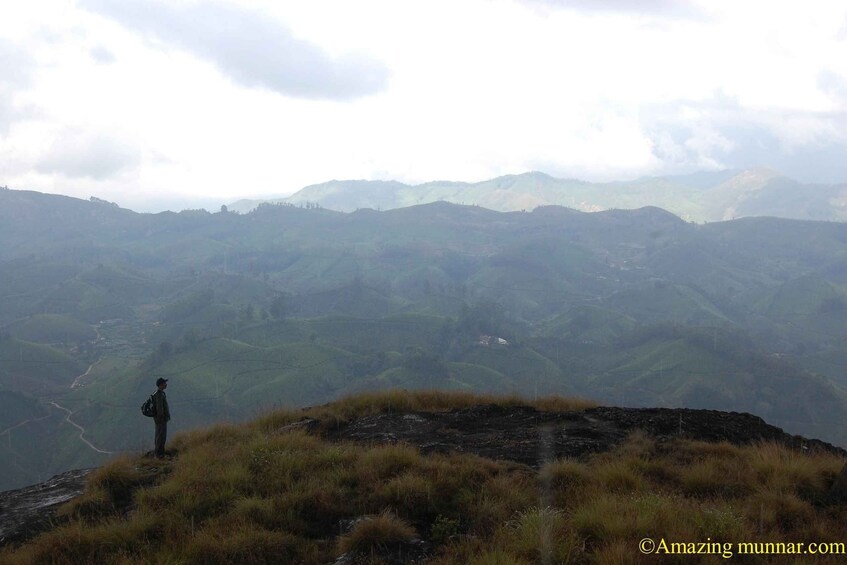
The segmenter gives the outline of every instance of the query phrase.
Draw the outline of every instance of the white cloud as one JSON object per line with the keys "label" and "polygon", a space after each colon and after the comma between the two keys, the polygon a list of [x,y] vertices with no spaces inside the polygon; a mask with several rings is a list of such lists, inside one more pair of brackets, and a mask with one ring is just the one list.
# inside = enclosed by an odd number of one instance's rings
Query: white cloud
{"label": "white cloud", "polygon": [[843,151],[847,145],[844,114],[770,109],[751,109],[744,106],[735,98],[729,97],[719,92],[710,100],[698,103],[683,101],[646,107],[642,113],[642,126],[652,140],[654,153],[659,161],[658,172],[690,172],[700,169],[745,168],[756,166],[766,166],[807,181],[834,182],[847,177],[847,162],[833,157]]}
{"label": "white cloud", "polygon": [[29,85],[33,66],[33,62],[26,52],[10,42],[0,38],[0,136],[6,133],[12,122],[22,114],[15,104],[15,93]]}
{"label": "white cloud", "polygon": [[103,45],[97,45],[90,50],[90,54],[93,59],[97,62],[103,64],[107,64],[114,63],[116,59],[113,53]]}
{"label": "white cloud", "polygon": [[831,100],[834,108],[842,112],[847,112],[847,76],[834,72],[828,68],[822,70],[818,76],[818,86]]}
{"label": "white cloud", "polygon": [[295,37],[289,29],[266,14],[231,4],[214,1],[187,4],[152,0],[144,3],[115,0],[83,0],[81,5],[95,12],[116,20],[126,27],[187,50],[200,57],[208,59],[234,80],[248,87],[262,87],[287,95],[309,98],[348,100],[382,91],[387,85],[388,71],[381,63],[365,56],[349,53],[336,58],[329,55],[318,46]]}
{"label": "white cloud", "polygon": [[553,9],[562,9],[579,11],[591,13],[612,13],[656,16],[669,18],[696,19],[704,19],[708,17],[706,13],[697,3],[686,0],[640,0],[636,1],[630,0],[518,0],[532,6],[541,6]]}
{"label": "white cloud", "polygon": [[99,181],[109,179],[131,170],[139,165],[141,158],[139,150],[127,142],[106,134],[94,134],[84,131],[65,131],[55,140],[45,155],[41,157],[35,165],[36,171],[46,174],[58,174],[68,178],[86,178]]}

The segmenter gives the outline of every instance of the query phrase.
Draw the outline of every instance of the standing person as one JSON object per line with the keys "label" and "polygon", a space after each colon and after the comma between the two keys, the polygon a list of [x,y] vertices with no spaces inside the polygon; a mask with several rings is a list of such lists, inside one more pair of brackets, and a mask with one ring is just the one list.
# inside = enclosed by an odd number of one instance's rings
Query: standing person
{"label": "standing person", "polygon": [[163,378],[158,378],[156,384],[158,389],[153,395],[155,410],[154,423],[155,421],[155,456],[161,459],[165,454],[165,445],[167,433],[167,423],[170,419],[170,414],[165,392],[168,380]]}

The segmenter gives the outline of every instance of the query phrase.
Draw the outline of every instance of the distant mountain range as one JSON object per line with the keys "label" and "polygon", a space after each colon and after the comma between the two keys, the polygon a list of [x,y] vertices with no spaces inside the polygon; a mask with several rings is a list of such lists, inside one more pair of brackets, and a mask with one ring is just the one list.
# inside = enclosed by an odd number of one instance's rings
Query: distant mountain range
{"label": "distant mountain range", "polygon": [[633,209],[645,206],[659,206],[688,221],[720,221],[743,217],[767,216],[806,220],[847,221],[847,184],[829,185],[803,184],[766,168],[695,173],[681,176],[651,177],[621,182],[594,183],[573,179],[560,179],[538,172],[504,176],[476,183],[436,181],[414,186],[395,181],[336,180],[306,187],[289,197],[265,200],[240,200],[228,206],[231,211],[248,212],[264,202],[303,205],[310,204],[337,211],[350,212],[361,209],[387,210],[441,201],[478,206],[501,212],[531,210],[539,206],[558,205],[586,212],[614,209]]}

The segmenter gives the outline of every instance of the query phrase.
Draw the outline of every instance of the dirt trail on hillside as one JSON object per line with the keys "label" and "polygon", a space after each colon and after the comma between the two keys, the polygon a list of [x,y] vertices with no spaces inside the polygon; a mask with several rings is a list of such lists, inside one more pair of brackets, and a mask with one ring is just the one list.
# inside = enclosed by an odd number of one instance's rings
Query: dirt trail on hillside
{"label": "dirt trail on hillside", "polygon": [[76,377],[70,387],[72,389],[83,386],[82,380],[86,378],[90,373],[93,367],[94,367],[102,361],[102,358],[94,362],[95,363],[90,364],[86,371],[82,374]]}
{"label": "dirt trail on hillside", "polygon": [[59,409],[67,413],[65,421],[77,428],[80,432],[78,436],[81,441],[96,452],[104,454],[112,454],[115,452],[100,449],[94,445],[84,437],[85,432],[85,428],[70,419],[73,413],[72,411],[58,404],[54,401],[50,401],[50,404]]}

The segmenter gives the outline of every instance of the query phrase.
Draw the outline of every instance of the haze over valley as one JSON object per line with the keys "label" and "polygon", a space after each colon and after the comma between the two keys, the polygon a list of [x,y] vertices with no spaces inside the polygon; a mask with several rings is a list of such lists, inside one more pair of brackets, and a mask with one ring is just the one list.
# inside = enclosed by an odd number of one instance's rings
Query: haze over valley
{"label": "haze over valley", "polygon": [[584,396],[611,405],[705,408],[751,412],[791,432],[847,445],[842,423],[847,417],[844,365],[847,360],[847,224],[763,217],[702,224],[688,222],[657,207],[587,213],[559,206],[542,206],[526,212],[499,212],[480,207],[441,202],[382,211],[337,212],[316,205],[262,204],[250,213],[192,211],[139,214],[98,199],[87,200],[5,189],[0,193],[0,415],[0,489],[19,486],[64,470],[98,464],[115,452],[144,449],[150,433],[137,408],[159,376],[170,378],[175,432],[223,420],[243,420],[272,408],[318,405],[350,393],[387,388],[444,389],[537,396],[556,394]]}

